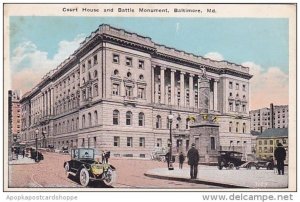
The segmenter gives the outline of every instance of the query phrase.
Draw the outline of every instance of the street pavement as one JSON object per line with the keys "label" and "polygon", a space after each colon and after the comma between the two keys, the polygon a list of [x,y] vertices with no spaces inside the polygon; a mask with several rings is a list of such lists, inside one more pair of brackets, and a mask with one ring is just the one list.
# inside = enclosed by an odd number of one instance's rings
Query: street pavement
{"label": "street pavement", "polygon": [[166,168],[157,168],[149,170],[145,173],[145,176],[162,179],[166,179],[176,181],[186,182],[198,184],[203,184],[231,188],[254,188],[258,189],[269,188],[288,188],[288,179],[287,168],[285,168],[285,175],[278,175],[275,170],[271,170],[261,169],[257,170],[254,168],[249,170],[242,168],[238,170],[233,169],[233,170],[222,169],[224,170],[218,170],[217,166],[211,166],[199,165],[198,170],[198,175],[197,179],[190,179],[190,172],[189,167],[185,167],[182,169],[176,168],[173,170],[169,170]]}
{"label": "street pavement", "polygon": [[22,154],[21,156],[20,154],[16,160],[16,158],[11,160],[10,162],[9,160],[9,165],[16,165],[29,164],[33,164],[35,163],[34,159],[33,159],[26,157],[23,158]]}

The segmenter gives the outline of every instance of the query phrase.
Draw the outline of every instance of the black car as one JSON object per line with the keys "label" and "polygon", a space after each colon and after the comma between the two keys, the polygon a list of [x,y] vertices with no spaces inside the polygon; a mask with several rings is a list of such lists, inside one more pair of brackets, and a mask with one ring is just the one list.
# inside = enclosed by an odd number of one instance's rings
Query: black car
{"label": "black car", "polygon": [[30,152],[31,159],[33,159],[37,162],[42,161],[40,160],[44,160],[44,157],[42,153],[40,152],[36,152],[36,150],[35,149],[31,149]]}
{"label": "black car", "polygon": [[233,169],[235,167],[237,169],[239,169],[241,165],[245,163],[245,161],[242,161],[242,158],[243,154],[239,152],[233,151],[219,151],[218,162],[218,167],[220,170],[224,167],[229,169]]}
{"label": "black car", "polygon": [[107,163],[103,163],[98,161],[100,160],[95,160],[95,153],[94,149],[90,148],[79,148],[77,149],[72,149],[71,152],[71,159],[70,161],[66,161],[64,164],[65,171],[67,175],[71,174],[72,175],[79,178],[80,184],[84,186],[88,185],[90,181],[101,181],[105,183],[107,185],[112,185],[116,178],[116,176],[115,167]]}

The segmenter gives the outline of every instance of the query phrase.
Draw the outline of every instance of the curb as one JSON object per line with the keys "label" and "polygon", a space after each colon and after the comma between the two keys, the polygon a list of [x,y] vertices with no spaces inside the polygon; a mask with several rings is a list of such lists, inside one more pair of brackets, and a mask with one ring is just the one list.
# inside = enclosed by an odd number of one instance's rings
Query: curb
{"label": "curb", "polygon": [[235,185],[231,184],[226,184],[217,182],[205,181],[197,179],[195,180],[190,179],[186,178],[178,177],[164,176],[152,174],[146,173],[144,173],[145,176],[153,178],[168,180],[170,180],[184,182],[199,184],[203,184],[208,185],[218,186],[226,188],[249,188],[251,187]]}

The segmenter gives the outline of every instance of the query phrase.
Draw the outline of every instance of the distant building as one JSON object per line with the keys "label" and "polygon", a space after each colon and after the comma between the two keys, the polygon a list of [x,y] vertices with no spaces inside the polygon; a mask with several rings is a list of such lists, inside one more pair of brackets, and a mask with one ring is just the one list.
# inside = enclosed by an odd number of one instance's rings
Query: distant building
{"label": "distant building", "polygon": [[[257,141],[256,150],[256,156],[264,159],[268,159],[274,156],[274,151],[276,148],[278,143],[282,143],[287,152],[288,152],[288,128],[271,128],[273,129],[268,129],[264,131],[261,135],[257,136],[256,143]],[[288,161],[288,158],[287,157],[286,162]]]}
{"label": "distant building", "polygon": [[282,105],[274,106],[271,103],[270,108],[264,108],[250,111],[251,125],[251,131],[255,131],[262,132],[267,129],[272,128],[288,128],[288,121],[289,123],[288,116],[288,105]]}
{"label": "distant building", "polygon": [[20,138],[19,137],[21,130],[21,109],[20,100],[21,96],[20,95],[20,91],[16,90],[10,90],[9,93],[9,102],[12,102],[10,103],[9,104],[9,116],[11,132],[13,136],[14,139]]}

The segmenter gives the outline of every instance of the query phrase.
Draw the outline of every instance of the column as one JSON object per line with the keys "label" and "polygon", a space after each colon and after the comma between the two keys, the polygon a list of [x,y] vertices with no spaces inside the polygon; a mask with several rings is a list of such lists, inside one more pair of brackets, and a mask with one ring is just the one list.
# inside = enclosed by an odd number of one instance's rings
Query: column
{"label": "column", "polygon": [[52,86],[51,91],[51,115],[54,115],[54,89]]}
{"label": "column", "polygon": [[43,96],[42,99],[42,115],[44,118],[45,114],[45,93],[43,93],[42,96]]}
{"label": "column", "polygon": [[193,89],[194,91],[193,80],[193,76],[195,75],[191,74],[190,73],[189,82],[189,94],[190,100],[189,104],[190,102],[190,107],[194,107],[194,94]]}
{"label": "column", "polygon": [[214,108],[214,111],[218,111],[218,106],[217,97],[218,87],[218,83],[215,79],[214,82],[214,86],[213,91],[214,95],[213,93]]}
{"label": "column", "polygon": [[185,105],[185,92],[184,87],[185,83],[184,78],[185,72],[181,72],[180,75],[180,106],[184,107]]}
{"label": "column", "polygon": [[48,96],[48,116],[51,115],[51,98],[50,89],[47,90],[48,94],[47,92]]}
{"label": "column", "polygon": [[176,71],[175,69],[171,69],[171,105],[175,105],[175,71]]}
{"label": "column", "polygon": [[198,89],[198,107],[200,110],[200,83],[201,79],[199,75],[198,78],[198,84],[197,89],[198,87],[197,91]]}
{"label": "column", "polygon": [[165,72],[166,68],[165,67],[161,67],[160,70],[160,86],[161,98],[161,102],[159,103],[163,104],[167,103],[164,101],[166,100],[165,97]]}
{"label": "column", "polygon": [[151,99],[152,103],[155,103],[155,93],[156,95],[155,88],[155,65],[150,66],[152,67],[151,70]]}
{"label": "column", "polygon": [[212,85],[212,79],[209,79],[209,98],[210,96],[209,108],[210,110],[214,110],[214,105],[213,107],[214,103],[213,96],[213,91],[211,91],[213,83]]}

